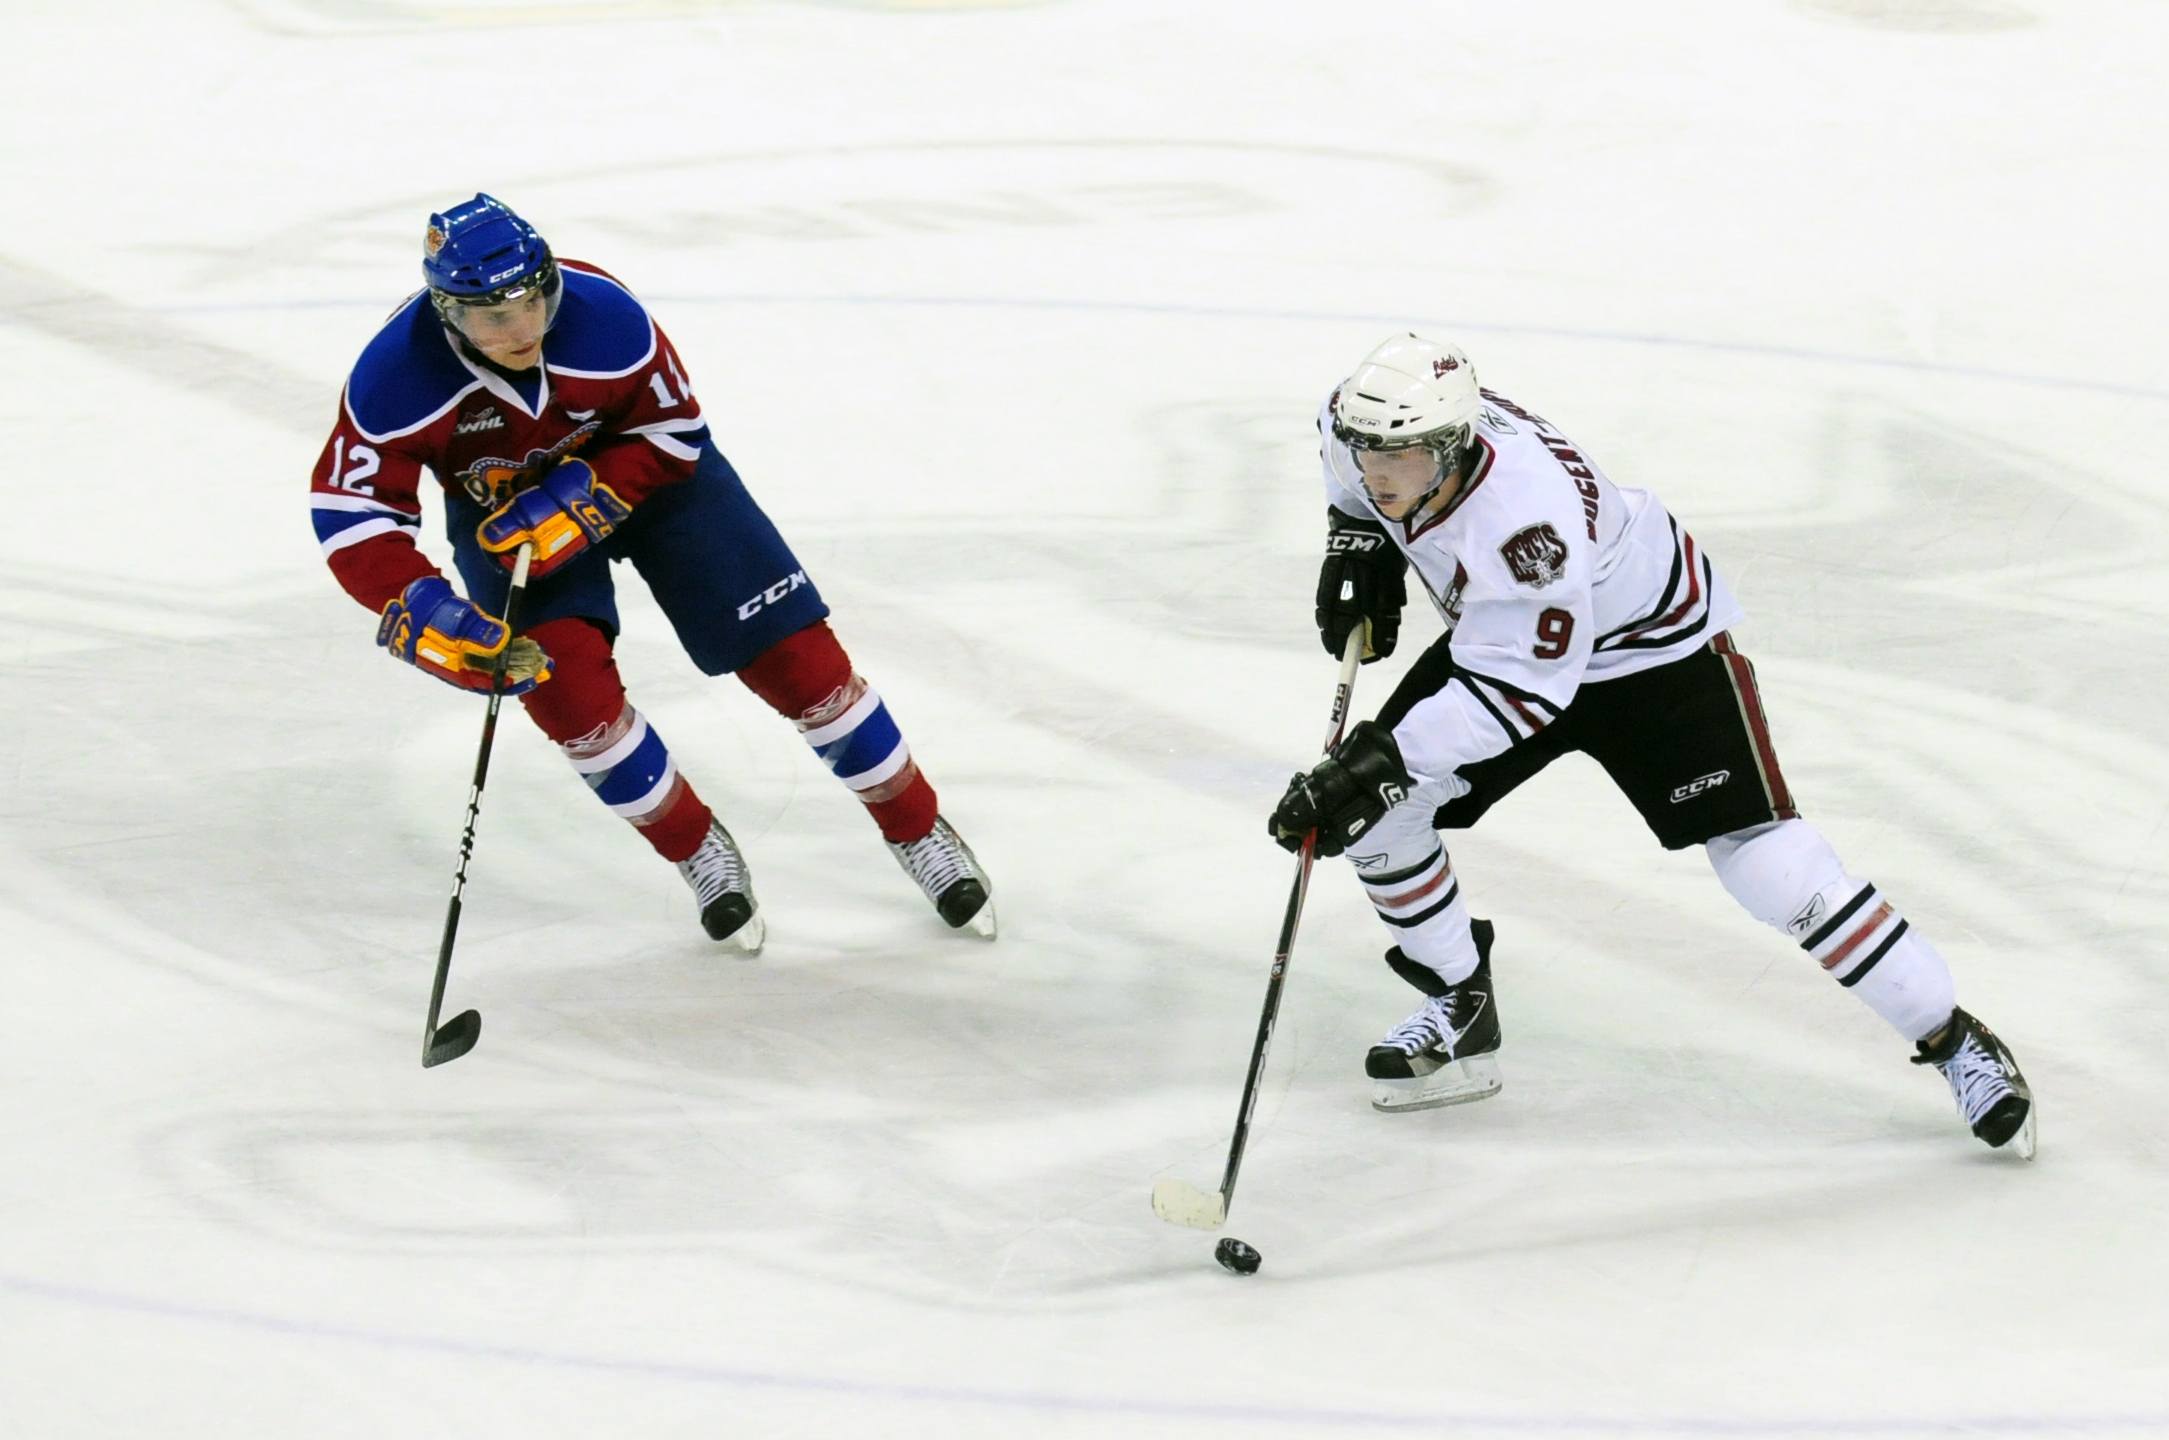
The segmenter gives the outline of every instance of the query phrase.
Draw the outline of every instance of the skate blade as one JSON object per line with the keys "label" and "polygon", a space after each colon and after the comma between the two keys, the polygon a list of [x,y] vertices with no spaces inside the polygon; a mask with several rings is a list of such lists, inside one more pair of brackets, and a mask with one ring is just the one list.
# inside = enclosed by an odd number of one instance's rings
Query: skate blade
{"label": "skate blade", "polygon": [[998,923],[994,901],[990,893],[985,903],[966,923],[964,928],[987,940],[992,940],[997,937]]}
{"label": "skate blade", "polygon": [[1153,1209],[1160,1218],[1170,1223],[1201,1229],[1217,1229],[1226,1219],[1225,1196],[1220,1192],[1204,1192],[1178,1178],[1168,1178],[1155,1182],[1152,1194]]}
{"label": "skate blade", "polygon": [[1504,1084],[1494,1055],[1481,1055],[1446,1065],[1429,1075],[1402,1080],[1373,1078],[1372,1106],[1383,1113],[1438,1108],[1486,1099],[1499,1092]]}
{"label": "skate blade", "polygon": [[765,920],[757,908],[741,927],[725,938],[723,944],[737,948],[748,958],[759,955],[765,941]]}
{"label": "skate blade", "polygon": [[2029,1102],[2026,1119],[2008,1143],[2008,1147],[2016,1153],[2021,1160],[2030,1162],[2034,1159],[2037,1145],[2037,1104]]}

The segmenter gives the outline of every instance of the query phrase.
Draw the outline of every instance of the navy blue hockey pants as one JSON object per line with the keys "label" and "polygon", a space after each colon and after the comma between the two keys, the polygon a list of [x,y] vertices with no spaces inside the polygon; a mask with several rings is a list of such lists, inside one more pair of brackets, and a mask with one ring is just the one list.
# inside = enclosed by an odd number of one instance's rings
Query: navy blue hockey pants
{"label": "navy blue hockey pants", "polygon": [[[614,636],[621,631],[611,564],[627,560],[633,565],[672,624],[686,653],[703,672],[714,676],[739,670],[776,642],[826,617],[830,612],[782,536],[756,503],[728,461],[711,445],[704,445],[694,476],[650,495],[608,540],[527,588],[517,620],[523,633],[548,620],[573,617],[592,619]],[[456,561],[470,599],[492,614],[502,615],[511,575],[499,558],[482,551],[474,532],[487,513],[463,494],[447,494],[446,517]]]}

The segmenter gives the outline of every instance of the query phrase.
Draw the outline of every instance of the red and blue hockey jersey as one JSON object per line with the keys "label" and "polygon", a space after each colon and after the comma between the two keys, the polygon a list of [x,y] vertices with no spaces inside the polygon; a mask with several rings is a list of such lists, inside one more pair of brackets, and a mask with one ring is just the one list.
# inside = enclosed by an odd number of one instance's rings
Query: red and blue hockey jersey
{"label": "red and blue hockey jersey", "polygon": [[312,519],[321,548],[338,582],[361,604],[378,611],[411,581],[439,572],[419,548],[422,471],[487,510],[532,483],[555,464],[577,453],[630,506],[692,474],[709,434],[674,348],[637,299],[613,277],[591,265],[562,261],[563,292],[537,368],[510,375],[464,352],[440,321],[425,290],[407,299],[366,347],[345,385],[337,426],[315,465],[311,485]]}

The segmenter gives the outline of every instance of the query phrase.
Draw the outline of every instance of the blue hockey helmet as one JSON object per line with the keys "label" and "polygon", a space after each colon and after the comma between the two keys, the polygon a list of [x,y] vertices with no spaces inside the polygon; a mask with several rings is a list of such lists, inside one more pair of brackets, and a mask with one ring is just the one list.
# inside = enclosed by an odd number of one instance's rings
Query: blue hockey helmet
{"label": "blue hockey helmet", "polygon": [[494,197],[478,192],[471,200],[430,216],[424,244],[423,272],[436,309],[445,322],[461,329],[458,314],[462,307],[495,305],[523,300],[538,290],[545,298],[552,320],[562,288],[561,275],[548,245],[531,225]]}

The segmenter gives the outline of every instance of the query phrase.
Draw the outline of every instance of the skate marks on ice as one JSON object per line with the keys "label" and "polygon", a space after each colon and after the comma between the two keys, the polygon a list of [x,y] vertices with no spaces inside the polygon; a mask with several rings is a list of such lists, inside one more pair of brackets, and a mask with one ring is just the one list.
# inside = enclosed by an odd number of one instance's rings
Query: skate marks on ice
{"label": "skate marks on ice", "polygon": [[[498,183],[553,234],[596,236],[585,250],[640,256],[641,295],[666,316],[704,297],[735,303],[808,304],[783,283],[771,291],[716,298],[711,283],[721,254],[743,267],[749,256],[805,274],[807,244],[876,246],[884,273],[911,273],[931,259],[927,275],[954,274],[957,246],[983,247],[1001,272],[1013,268],[1020,238],[1060,237],[1073,246],[1112,244],[1106,233],[1130,234],[1147,247],[1218,226],[1247,238],[1264,231],[1307,234],[1318,189],[1370,175],[1375,191],[1429,215],[1465,216],[1489,205],[1499,182],[1488,172],[1433,157],[1366,148],[1177,136],[1142,138],[1085,135],[788,146],[651,160],[621,155],[606,165],[553,167]],[[373,197],[365,207],[296,219],[210,261],[192,277],[202,290],[236,290],[306,253],[318,292],[366,294],[392,236],[411,238],[413,219],[443,200],[435,191]],[[1064,302],[1027,294],[1021,303],[1056,307]],[[760,203],[718,203],[731,196],[762,196]]]}
{"label": "skate marks on ice", "polygon": [[1850,24],[1869,30],[1908,35],[1981,35],[2027,28],[2041,23],[2035,11],[2012,0],[1790,0],[1791,8],[1810,17]]}
{"label": "skate marks on ice", "polygon": [[[121,367],[162,383],[214,398],[237,413],[287,429],[300,424],[314,425],[336,396],[337,376],[316,380],[262,354],[212,340],[145,305],[135,304],[0,254],[0,317],[89,352],[102,364]],[[295,484],[306,482],[306,459]]]}
{"label": "skate marks on ice", "polygon": [[[583,25],[614,27],[648,22],[722,19],[773,7],[758,0],[520,0],[509,4],[496,0],[225,0],[225,4],[254,27],[276,36],[306,36],[324,38],[443,33],[480,30],[545,29]],[[799,5],[929,16],[1058,4],[1061,0],[794,0]]]}
{"label": "skate marks on ice", "polygon": [[[0,623],[11,633],[9,664],[71,679],[76,692],[112,657],[100,652],[135,652],[131,664],[155,666],[175,682],[188,677],[188,656],[211,663],[221,647],[243,636],[267,645],[279,639],[275,616],[262,608],[263,586],[187,585],[42,563],[11,557],[0,574]],[[98,718],[115,733],[142,726],[151,716],[107,713]],[[102,706],[93,700],[79,703],[83,718]],[[58,700],[60,687],[43,686],[48,700]]]}

